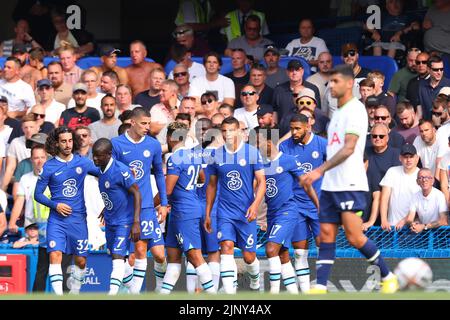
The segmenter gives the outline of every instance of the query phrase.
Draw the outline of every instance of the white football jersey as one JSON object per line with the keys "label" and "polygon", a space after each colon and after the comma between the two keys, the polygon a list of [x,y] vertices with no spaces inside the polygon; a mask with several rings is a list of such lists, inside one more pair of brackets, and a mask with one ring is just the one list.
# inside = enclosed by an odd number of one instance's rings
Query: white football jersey
{"label": "white football jersey", "polygon": [[335,111],[329,124],[328,131],[327,160],[331,159],[338,151],[344,147],[346,134],[354,134],[359,137],[353,154],[342,163],[326,172],[322,184],[322,190],[329,191],[369,191],[367,178],[363,160],[364,151],[366,142],[366,137],[368,129],[368,117],[364,106],[357,98],[353,97],[350,101]]}

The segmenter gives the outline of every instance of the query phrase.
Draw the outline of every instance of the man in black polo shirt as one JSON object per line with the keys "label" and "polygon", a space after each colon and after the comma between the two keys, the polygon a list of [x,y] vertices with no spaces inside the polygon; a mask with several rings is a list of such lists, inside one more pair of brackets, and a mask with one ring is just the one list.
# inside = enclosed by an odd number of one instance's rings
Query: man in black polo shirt
{"label": "man in black polo shirt", "polygon": [[410,101],[410,103],[414,106],[415,110],[419,104],[419,85],[422,80],[427,80],[430,76],[428,72],[428,68],[427,66],[430,55],[426,52],[421,52],[416,58],[415,60],[417,76],[412,79],[408,82],[406,94],[406,99]]}
{"label": "man in black polo shirt", "polygon": [[[290,129],[290,116],[295,113],[296,107],[294,100],[304,88],[308,88],[314,91],[315,97],[319,97],[320,95],[318,88],[314,85],[308,82],[303,80],[304,68],[299,60],[292,60],[288,62],[287,70],[287,74],[289,78],[289,81],[279,85],[274,89],[273,100],[272,104],[274,108],[275,121],[279,124],[280,132],[280,136],[285,135]],[[319,98],[317,101],[317,107],[321,109],[320,100]]]}

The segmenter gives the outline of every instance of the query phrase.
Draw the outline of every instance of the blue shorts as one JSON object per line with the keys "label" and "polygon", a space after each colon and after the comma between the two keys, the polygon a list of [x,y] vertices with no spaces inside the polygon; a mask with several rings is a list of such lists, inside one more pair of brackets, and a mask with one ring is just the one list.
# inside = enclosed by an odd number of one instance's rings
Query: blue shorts
{"label": "blue shorts", "polygon": [[141,231],[140,240],[149,240],[148,248],[158,245],[164,245],[163,234],[158,221],[155,210],[152,208],[142,208],[140,218],[140,223]]}
{"label": "blue shorts", "polygon": [[296,220],[297,215],[293,211],[292,216],[288,217],[281,215],[276,216],[272,218],[268,218],[268,226],[267,230],[268,232],[267,241],[275,243],[280,244],[284,247],[289,248],[289,245],[292,241],[292,237],[294,229],[296,225],[297,219]]}
{"label": "blue shorts", "polygon": [[350,191],[336,192],[322,191],[319,202],[320,202],[320,206],[319,221],[322,223],[326,223],[341,224],[341,212],[353,212],[357,215],[361,217],[366,207],[366,191]]}
{"label": "blue shorts", "polygon": [[219,242],[217,236],[217,216],[215,215],[211,217],[211,224],[212,232],[210,233],[207,232],[204,227],[205,216],[204,215],[201,219],[201,226],[200,230],[202,245],[202,253],[205,253],[204,254],[218,251],[220,249]]}
{"label": "blue shorts", "polygon": [[201,219],[199,218],[197,219],[183,220],[179,221],[175,221],[169,220],[167,233],[166,234],[166,247],[176,248],[181,249],[184,253],[192,249],[201,249],[201,239],[200,228],[202,228],[201,223]]}
{"label": "blue shorts", "polygon": [[89,249],[88,242],[88,230],[86,222],[76,223],[59,222],[54,220],[48,221],[47,230],[47,251],[48,253],[56,251],[60,251],[68,255],[72,255],[84,257],[87,257]]}
{"label": "blue shorts", "polygon": [[131,226],[133,225],[114,225],[110,226],[106,225],[105,229],[106,243],[108,251],[108,254],[112,255],[113,254],[125,257],[127,256],[129,251],[131,239],[130,238]]}
{"label": "blue shorts", "polygon": [[251,223],[237,220],[222,219],[218,218],[217,227],[217,236],[219,243],[226,240],[233,241],[237,247],[243,251],[250,252],[256,252],[257,236],[257,229],[256,220],[252,221]]}
{"label": "blue shorts", "polygon": [[319,236],[320,232],[320,226],[319,219],[314,219],[308,216],[305,216],[300,213],[300,218],[297,222],[294,230],[292,238],[292,242],[296,242],[306,240],[312,236],[315,238]]}

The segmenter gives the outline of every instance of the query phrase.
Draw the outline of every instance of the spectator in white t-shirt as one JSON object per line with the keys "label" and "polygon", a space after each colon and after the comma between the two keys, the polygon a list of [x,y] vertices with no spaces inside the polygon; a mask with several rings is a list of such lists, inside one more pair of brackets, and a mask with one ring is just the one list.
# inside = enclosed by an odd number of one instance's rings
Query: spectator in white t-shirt
{"label": "spectator in white t-shirt", "polygon": [[45,110],[45,121],[50,122],[56,127],[60,126],[59,125],[59,121],[62,112],[66,111],[66,107],[63,103],[57,102],[54,98],[54,90],[53,85],[51,81],[47,79],[42,79],[37,82],[37,92],[40,99],[40,103],[38,105],[42,106]]}
{"label": "spectator in white t-shirt", "polygon": [[314,36],[314,32],[315,32],[313,23],[311,19],[302,19],[299,24],[299,28],[300,38],[292,40],[286,47],[289,52],[288,56],[293,56],[300,57],[304,58],[312,67],[312,71],[316,71],[316,67],[318,66],[318,58],[320,53],[324,52],[329,51],[323,39]]}
{"label": "spectator in white t-shirt", "polygon": [[[82,83],[86,85],[88,91],[87,94],[86,106],[97,109],[100,115],[102,115],[101,106],[101,101],[105,94],[97,92],[97,88],[99,80],[96,72],[90,69],[83,71],[80,79]],[[72,98],[69,102],[67,108],[69,109],[75,107],[75,100]]]}
{"label": "spectator in white t-shirt", "polygon": [[438,153],[438,149],[439,145],[436,136],[436,131],[431,120],[421,119],[419,122],[419,129],[420,135],[416,137],[413,143],[417,150],[423,168],[429,168],[435,177],[437,165],[436,161]]}
{"label": "spectator in white t-shirt", "polygon": [[[438,169],[436,175],[438,177],[440,184],[440,190],[443,192],[448,203],[450,203],[450,151],[443,156],[444,157],[438,158]],[[450,135],[447,139],[447,144],[450,149]]]}
{"label": "spectator in white t-shirt", "polygon": [[258,126],[258,121],[256,113],[258,108],[257,102],[259,98],[259,95],[253,85],[247,85],[242,88],[242,90],[240,94],[243,107],[241,108],[237,108],[234,112],[234,117],[239,121],[241,121],[246,124],[246,127],[250,130]]}
{"label": "spectator in white t-shirt", "polygon": [[390,167],[381,181],[380,186],[382,187],[380,208],[381,226],[383,230],[390,231],[393,225],[397,230],[402,228],[406,222],[406,218],[409,212],[411,202],[414,194],[420,190],[416,182],[417,174],[419,170],[417,166],[419,159],[416,148],[411,144],[404,144],[401,149],[400,156],[401,166]]}
{"label": "spectator in white t-shirt", "polygon": [[194,79],[191,84],[189,92],[189,96],[197,97],[197,106],[196,110],[198,114],[202,112],[200,101],[200,98],[202,94],[208,91],[214,93],[218,99],[219,102],[234,105],[235,99],[235,87],[232,80],[218,73],[222,64],[222,60],[219,54],[214,52],[210,52],[204,56],[203,61],[206,71],[206,75]]}
{"label": "spectator in white t-shirt", "polygon": [[411,203],[409,213],[406,219],[406,224],[409,224],[411,232],[419,233],[430,229],[448,225],[448,214],[447,216],[448,208],[444,194],[439,190],[433,187],[434,181],[434,176],[431,170],[426,168],[423,168],[419,170],[417,177],[417,183],[420,187],[421,190],[414,195]]}
{"label": "spectator in white t-shirt", "polygon": [[9,106],[8,116],[11,118],[22,118],[27,113],[28,109],[36,104],[35,96],[32,87],[27,83],[20,79],[21,62],[16,58],[10,57],[6,59],[3,71],[3,78],[0,82],[0,95],[4,96],[7,98]]}

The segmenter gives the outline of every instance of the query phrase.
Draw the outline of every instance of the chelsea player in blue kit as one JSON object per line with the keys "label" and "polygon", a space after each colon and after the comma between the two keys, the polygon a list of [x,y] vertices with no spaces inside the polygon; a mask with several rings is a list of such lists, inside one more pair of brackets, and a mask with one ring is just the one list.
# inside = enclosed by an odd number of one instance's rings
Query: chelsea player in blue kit
{"label": "chelsea player in blue kit", "polygon": [[112,158],[112,144],[108,139],[102,138],[93,143],[93,159],[96,166],[100,168],[101,172],[99,176],[99,187],[105,207],[99,217],[105,222],[105,232],[108,250],[112,258],[112,270],[110,280],[110,286],[109,295],[116,295],[121,287],[125,269],[125,258],[128,254],[130,247],[130,238],[135,242],[139,240],[140,230],[141,195],[139,189],[131,172],[127,166],[120,162]]}
{"label": "chelsea player in blue kit", "polygon": [[[86,208],[84,198],[84,180],[87,174],[98,176],[99,170],[91,160],[73,153],[78,150],[79,143],[71,129],[63,126],[51,131],[45,143],[46,152],[55,157],[46,162],[39,176],[34,193],[35,200],[51,209],[47,227],[47,246],[50,260],[49,271],[50,282],[54,291],[57,295],[63,295],[62,283],[63,279],[61,266],[62,258],[62,253],[74,255],[75,266],[71,278],[70,294],[78,294],[82,285],[86,271],[86,258],[88,254],[88,232],[86,218]],[[47,198],[44,193],[48,185],[52,198]]]}
{"label": "chelsea player in blue kit", "polygon": [[[259,274],[259,261],[256,257],[257,230],[256,219],[258,208],[264,197],[266,187],[261,156],[256,148],[244,143],[238,120],[232,117],[228,117],[221,123],[221,129],[225,145],[212,152],[211,163],[208,167],[210,178],[206,193],[206,208],[205,229],[211,233],[211,214],[217,191],[217,184],[220,185],[219,201],[217,212],[217,220],[218,238],[220,243],[221,253],[220,267],[224,293],[231,294],[235,293],[234,282],[236,263],[234,259],[234,249],[235,243],[242,251],[247,271],[250,276],[250,288],[257,291],[260,287]],[[256,193],[253,186],[256,179]]]}
{"label": "chelsea player in blue kit", "polygon": [[[288,292],[293,293],[298,293],[298,290],[295,272],[289,257],[289,246],[293,239],[294,230],[296,229],[299,221],[304,221],[304,217],[298,210],[296,201],[293,190],[295,186],[300,186],[300,177],[304,172],[298,164],[294,156],[285,154],[277,149],[276,145],[278,142],[278,130],[256,127],[256,142],[263,158],[266,183],[266,191],[265,196],[267,207],[268,237],[268,241],[266,245],[266,254],[268,258],[270,271],[270,293],[279,293],[280,289],[280,278],[283,277],[283,282]],[[317,209],[318,206],[318,196],[311,185],[307,190],[304,191],[314,204]]]}
{"label": "chelsea player in blue kit", "polygon": [[184,144],[189,130],[186,124],[175,122],[168,125],[167,134],[167,145],[172,153],[167,162],[166,186],[171,210],[168,220],[168,225],[166,241],[168,264],[161,291],[162,294],[169,294],[173,289],[181,273],[181,261],[183,252],[194,268],[204,291],[208,293],[215,293],[216,289],[213,282],[211,271],[202,255],[201,229],[202,208],[196,191],[200,173],[204,177],[202,169],[203,153],[201,148],[187,148]]}
{"label": "chelsea player in blue kit", "polygon": [[[138,107],[132,110],[130,129],[124,134],[111,140],[113,147],[113,158],[123,163],[129,167],[134,174],[136,182],[142,195],[142,204],[140,220],[141,230],[140,240],[135,243],[134,254],[130,254],[130,262],[135,258],[133,277],[131,281],[130,292],[136,294],[140,292],[147,267],[147,251],[149,247],[155,262],[154,272],[156,277],[156,291],[160,290],[166,269],[166,264],[163,235],[159,224],[165,220],[168,205],[164,175],[162,167],[162,152],[160,143],[154,138],[147,135],[149,131],[151,119],[150,113],[141,107]],[[158,218],[155,212],[150,176],[152,170],[153,170],[161,201],[161,204],[158,209]]]}
{"label": "chelsea player in blue kit", "polygon": [[[295,258],[295,267],[298,281],[302,292],[308,292],[310,288],[310,272],[308,260],[308,240],[312,235],[316,242],[316,246],[320,247],[320,226],[319,222],[318,211],[315,205],[307,195],[304,189],[297,185],[293,188],[299,212],[303,218],[299,220],[294,232],[292,239]],[[327,140],[313,133],[310,120],[305,114],[294,114],[290,121],[290,127],[291,137],[280,144],[280,152],[294,156],[297,163],[305,174],[321,166],[326,160],[326,148]],[[313,183],[313,186],[315,191],[320,199],[322,177]]]}

